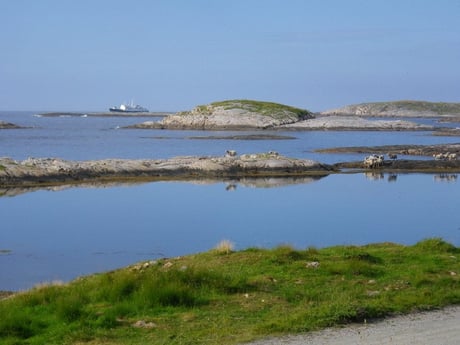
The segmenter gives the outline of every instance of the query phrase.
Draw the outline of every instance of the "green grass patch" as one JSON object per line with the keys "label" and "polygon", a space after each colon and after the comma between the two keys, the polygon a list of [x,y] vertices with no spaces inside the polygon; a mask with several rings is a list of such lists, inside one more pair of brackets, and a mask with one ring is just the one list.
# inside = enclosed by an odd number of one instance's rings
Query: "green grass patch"
{"label": "green grass patch", "polygon": [[386,102],[363,103],[363,105],[367,105],[372,107],[376,111],[383,111],[393,109],[411,110],[421,112],[432,112],[437,115],[454,114],[460,114],[460,103],[434,102],[404,100],[403,100],[402,101]]}
{"label": "green grass patch", "polygon": [[340,246],[321,249],[313,248],[299,250],[289,246],[282,246],[272,249],[251,248],[241,251],[222,251],[216,250],[185,257],[159,260],[114,271],[80,278],[68,284],[41,286],[0,301],[0,344],[159,344],[235,344],[265,336],[310,331],[333,325],[357,322],[392,314],[435,308],[460,302],[460,249],[439,239],[429,239],[410,246],[388,243],[359,246]]}
{"label": "green grass patch", "polygon": [[213,107],[222,107],[227,110],[234,109],[241,109],[250,112],[256,113],[278,119],[282,119],[288,117],[295,117],[300,120],[312,117],[312,113],[310,111],[286,105],[270,102],[251,100],[224,100],[226,101],[214,102],[208,105],[202,105],[195,107],[199,112],[205,114],[212,113]]}

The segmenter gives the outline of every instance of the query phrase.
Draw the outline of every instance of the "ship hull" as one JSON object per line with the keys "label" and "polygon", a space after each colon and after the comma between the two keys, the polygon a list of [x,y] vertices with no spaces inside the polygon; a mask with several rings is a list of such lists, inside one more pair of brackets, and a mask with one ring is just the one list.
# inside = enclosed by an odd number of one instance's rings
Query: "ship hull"
{"label": "ship hull", "polygon": [[138,113],[147,112],[149,111],[145,109],[143,110],[125,110],[117,108],[109,108],[110,113],[111,112],[128,113]]}

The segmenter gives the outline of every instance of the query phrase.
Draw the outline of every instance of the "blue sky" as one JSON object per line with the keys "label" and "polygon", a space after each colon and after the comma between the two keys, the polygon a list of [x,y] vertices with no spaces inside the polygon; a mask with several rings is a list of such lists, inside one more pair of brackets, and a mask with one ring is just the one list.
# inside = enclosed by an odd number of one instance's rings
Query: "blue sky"
{"label": "blue sky", "polygon": [[277,102],[317,111],[363,102],[409,99],[436,101],[460,102],[460,0],[185,0],[0,0],[0,110],[104,110],[111,106],[131,99],[153,110],[164,111],[186,110],[198,105],[226,99],[253,99]]}

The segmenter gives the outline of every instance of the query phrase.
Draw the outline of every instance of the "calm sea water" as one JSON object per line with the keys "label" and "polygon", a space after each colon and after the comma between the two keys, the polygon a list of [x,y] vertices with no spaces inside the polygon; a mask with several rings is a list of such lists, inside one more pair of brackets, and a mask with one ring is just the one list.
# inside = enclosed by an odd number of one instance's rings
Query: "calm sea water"
{"label": "calm sea water", "polygon": [[[39,282],[57,280],[69,280],[81,275],[108,270],[144,260],[188,254],[210,249],[223,239],[232,240],[238,250],[252,246],[271,247],[286,243],[298,248],[312,246],[321,247],[342,244],[361,244],[386,241],[411,244],[428,237],[439,237],[460,246],[460,186],[455,175],[410,174],[394,175],[343,174],[318,179],[254,181],[244,182],[201,181],[196,183],[168,182],[90,187],[80,187],[27,191],[16,190],[2,191],[6,196],[0,198],[0,290],[16,290],[28,288]],[[363,155],[328,155],[311,153],[316,148],[340,146],[457,142],[456,138],[432,137],[430,133],[382,132],[277,132],[273,134],[293,136],[293,140],[191,140],[192,136],[230,135],[226,132],[212,132],[118,129],[123,126],[148,120],[144,118],[113,118],[72,117],[56,118],[34,117],[32,112],[0,112],[0,119],[32,128],[17,130],[0,130],[0,155],[21,159],[29,157],[56,157],[81,160],[113,157],[130,158],[165,158],[180,155],[220,155],[228,149],[235,149],[241,153],[275,150],[285,155],[302,158],[310,158],[329,163],[351,159],[361,159]]]}

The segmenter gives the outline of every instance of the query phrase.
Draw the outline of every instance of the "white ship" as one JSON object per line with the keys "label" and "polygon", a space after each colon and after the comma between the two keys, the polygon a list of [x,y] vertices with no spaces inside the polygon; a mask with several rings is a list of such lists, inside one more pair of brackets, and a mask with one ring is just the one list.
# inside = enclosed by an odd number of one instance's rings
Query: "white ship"
{"label": "white ship", "polygon": [[133,113],[142,112],[146,112],[150,111],[146,108],[139,105],[135,105],[131,100],[131,103],[129,104],[124,103],[119,106],[115,106],[108,109],[112,112]]}

